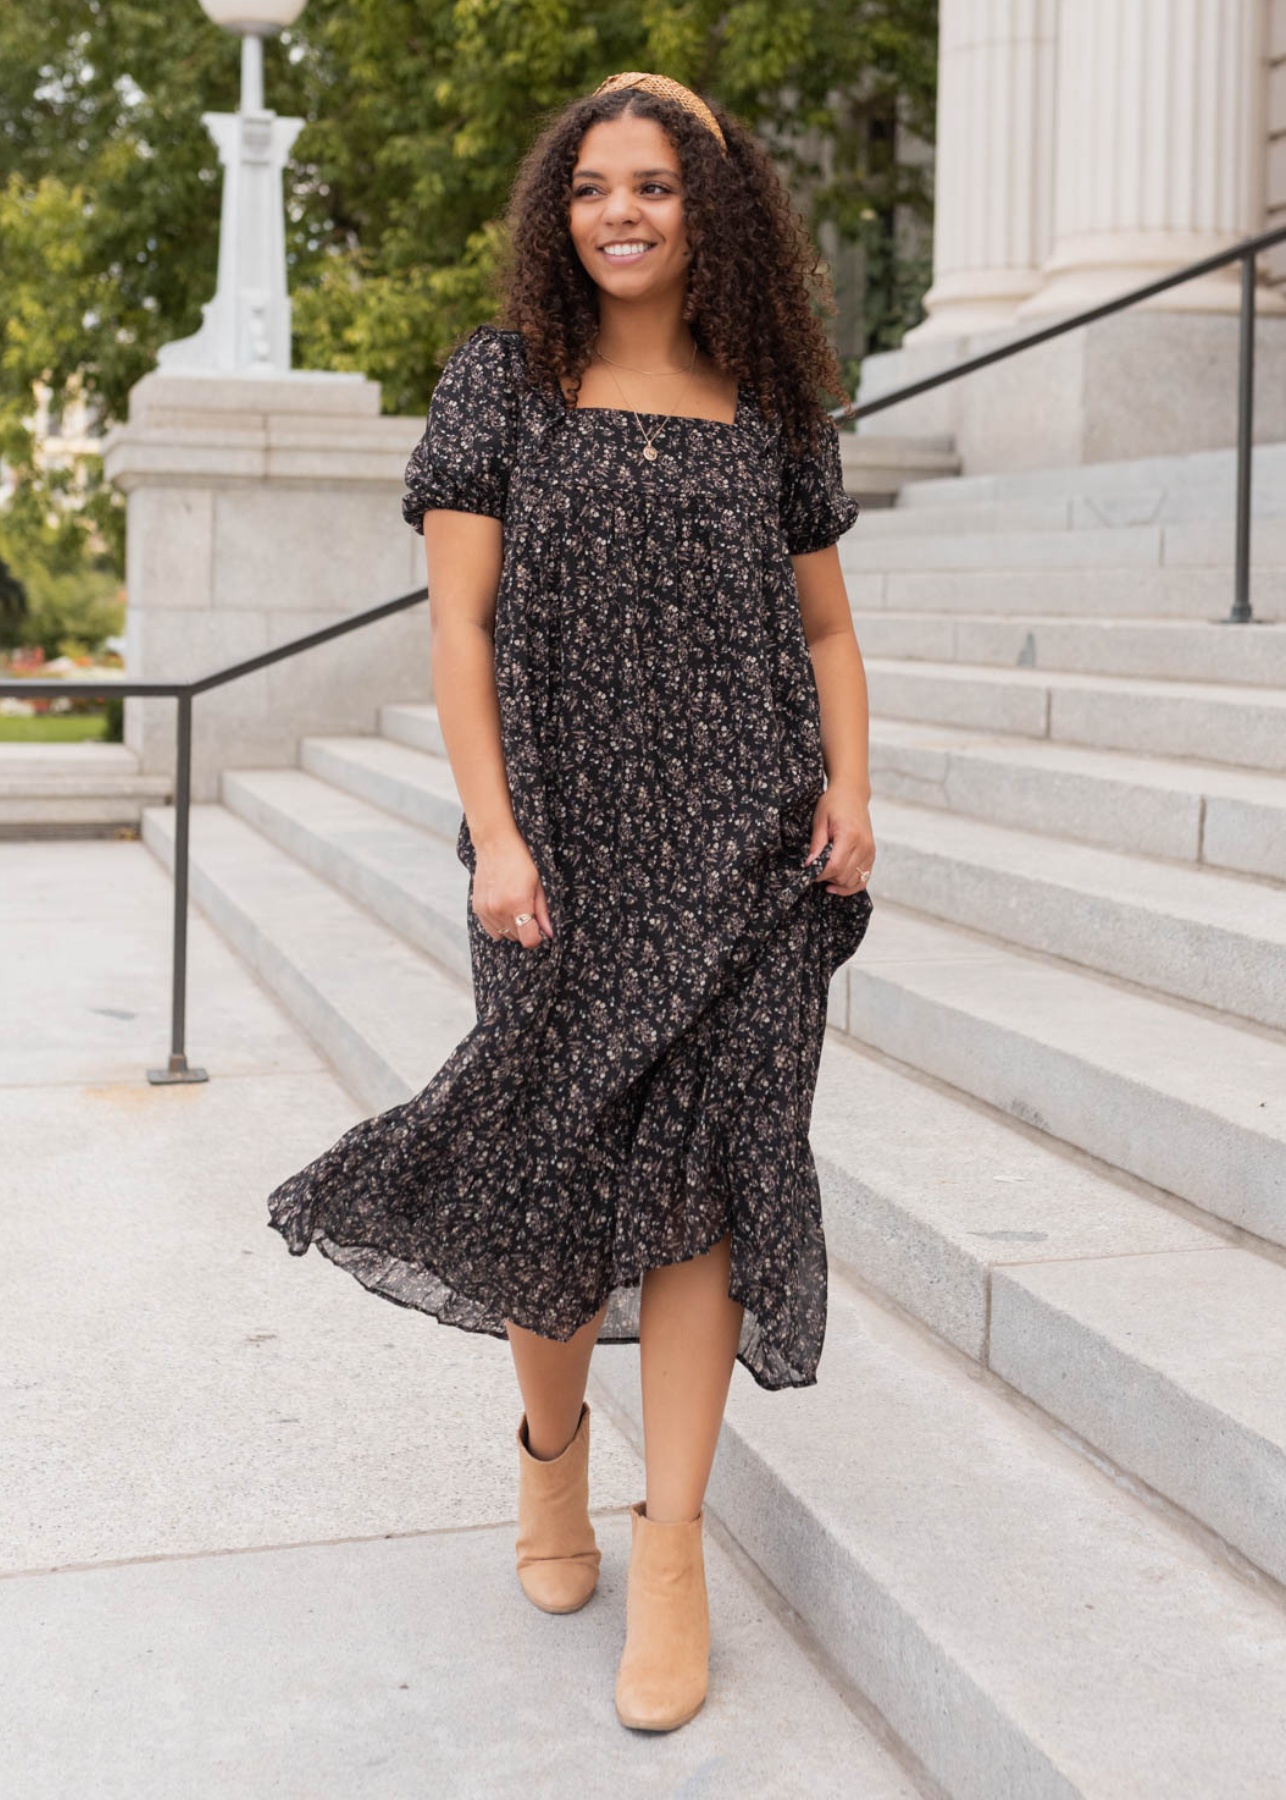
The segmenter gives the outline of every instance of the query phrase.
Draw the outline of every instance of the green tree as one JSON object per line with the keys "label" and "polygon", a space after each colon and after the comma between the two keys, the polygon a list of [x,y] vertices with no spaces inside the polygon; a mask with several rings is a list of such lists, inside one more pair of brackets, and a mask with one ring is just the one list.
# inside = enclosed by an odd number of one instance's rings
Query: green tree
{"label": "green tree", "polygon": [[[773,141],[815,224],[832,220],[843,239],[882,249],[873,225],[900,205],[929,216],[925,174],[880,154],[871,122],[896,111],[917,136],[932,138],[937,0],[651,0],[640,11],[548,0],[312,0],[296,26],[266,45],[265,96],[276,112],[306,117],[286,178],[287,231],[297,367],[361,370],[381,382],[386,411],[422,411],[444,347],[481,315],[508,183],[540,115],[620,67],[659,68],[714,94]],[[236,110],[239,79],[237,45],[189,0],[47,0],[0,11],[0,455],[17,474],[20,490],[5,519],[12,560],[20,569],[75,548],[49,536],[50,489],[66,478],[37,470],[26,425],[34,380],[48,381],[57,401],[79,381],[105,427],[125,415],[129,387],[154,364],[158,345],[194,332],[215,286],[221,173],[200,113]],[[120,569],[122,508],[91,466],[87,503],[71,528],[80,542],[96,527]],[[888,341],[916,315],[897,268],[881,271],[876,341]]]}

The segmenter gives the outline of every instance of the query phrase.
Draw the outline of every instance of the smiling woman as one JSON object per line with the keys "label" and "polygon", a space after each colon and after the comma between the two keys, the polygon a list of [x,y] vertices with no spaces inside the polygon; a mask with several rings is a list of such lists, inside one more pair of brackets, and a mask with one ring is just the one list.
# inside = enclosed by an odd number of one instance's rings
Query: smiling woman
{"label": "smiling woman", "polygon": [[[809,300],[813,255],[764,152],[731,116],[661,78],[632,73],[559,113],[529,152],[512,198],[505,321],[480,325],[447,358],[406,471],[403,517],[425,539],[438,716],[463,804],[456,849],[469,874],[467,917],[477,1023],[419,1095],[357,1126],[270,1196],[270,1221],[297,1255],[311,1244],[377,1294],[463,1329],[509,1339],[525,1407],[519,1423],[518,1572],[526,1597],[548,1612],[575,1611],[595,1590],[600,1558],[588,1506],[588,1363],[596,1344],[639,1343],[646,1431],[646,1497],[632,1507],[626,1641],[615,1685],[618,1718],[637,1729],[670,1730],[695,1714],[707,1695],[709,1626],[702,1548],[703,1501],[735,1361],[766,1391],[814,1384],[825,1331],[828,1266],[809,1123],[833,973],[861,943],[871,911],[865,684],[835,546],[859,510],[844,490],[837,432],[814,391],[837,378]],[[779,290],[768,297],[749,264],[752,250],[776,249]]]}

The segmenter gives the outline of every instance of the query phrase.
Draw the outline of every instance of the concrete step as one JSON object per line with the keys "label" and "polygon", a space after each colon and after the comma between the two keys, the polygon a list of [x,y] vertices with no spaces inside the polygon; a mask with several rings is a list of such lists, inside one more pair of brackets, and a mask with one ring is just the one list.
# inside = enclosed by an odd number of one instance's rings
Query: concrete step
{"label": "concrete step", "polygon": [[[810,1133],[824,1193],[828,1244],[839,1260],[971,1359],[1000,1375],[1127,1473],[1140,1477],[1278,1580],[1286,1578],[1286,1261],[1243,1247],[1093,1164],[855,1049],[828,1043]],[[1209,1332],[1192,1333],[1197,1318],[1211,1321]]]}
{"label": "concrete step", "polygon": [[[1129,1190],[1106,1171],[1081,1166],[1047,1140],[893,1069],[856,1049],[828,1039],[812,1125],[837,1253],[955,1346],[985,1364],[993,1357],[992,1294],[996,1270],[1203,1252],[1217,1256],[1242,1326],[1240,1406],[1224,1408],[1218,1426],[1239,1458],[1235,1501],[1212,1472],[1209,1492],[1190,1474],[1182,1503],[1251,1558],[1269,1556],[1262,1534],[1286,1508],[1286,1454],[1269,1455],[1266,1444],[1286,1444],[1286,1417],[1274,1438],[1270,1404],[1247,1373],[1282,1350],[1274,1331],[1286,1331],[1286,1268],[1240,1269],[1263,1260],[1234,1251],[1219,1233]],[[462,990],[414,961],[415,951],[224,808],[194,808],[191,851],[193,895],[363,1094],[387,1105],[424,1085],[437,1065],[426,1065],[427,1002],[441,1062],[474,1022]],[[1078,1401],[1084,1436],[1096,1443],[1092,1415],[1100,1404],[1108,1411],[1128,1372],[1126,1353],[1103,1341],[1097,1352],[1104,1369],[1101,1390]],[[1113,1454],[1148,1481],[1169,1467],[1161,1453],[1119,1428]],[[1166,1390],[1176,1421],[1212,1414],[1217,1402],[1208,1391],[1195,1398],[1177,1377]],[[169,860],[172,812],[149,809],[146,841]],[[417,834],[415,829],[353,800],[390,844]],[[380,867],[388,857],[370,838],[351,842],[349,857]],[[1078,1324],[1090,1338],[1099,1338],[1092,1295]],[[1164,1344],[1157,1342],[1158,1381],[1170,1377]],[[1076,1311],[1065,1294],[1061,1313]]]}
{"label": "concrete step", "polygon": [[[1281,1722],[1267,1701],[1286,1650],[1286,1615],[1223,1565],[1218,1545],[1183,1535],[1157,1498],[1147,1503],[911,1327],[846,1288],[842,1260],[901,1240],[905,1254],[891,1260],[908,1300],[920,1295],[936,1330],[983,1354],[998,1375],[1127,1469],[1250,1558],[1273,1562],[1286,1465],[1280,1391],[1266,1374],[1279,1350],[1286,1273],[1066,1158],[1053,1146],[827,1037],[818,1094],[817,1147],[835,1253],[827,1344],[818,1385],[793,1397],[790,1413],[751,1384],[734,1382],[709,1503],[947,1793],[1110,1791],[1144,1721],[1158,1736],[1145,1750],[1168,1795],[1208,1793],[1212,1766],[1256,1782]],[[336,889],[223,808],[192,811],[192,894],[374,1110],[422,1088],[474,1022],[465,991]],[[1194,1290],[1221,1325],[1223,1379],[1185,1345]],[[628,1408],[638,1385],[627,1350],[596,1362],[595,1383]],[[1185,1729],[1201,1691],[1217,1682],[1224,1743]],[[173,811],[148,809],[144,838],[167,863],[172,857]],[[1194,1436],[1219,1443],[1219,1455],[1184,1456]],[[1044,1333],[1058,1345],[1052,1373],[1037,1350]],[[1130,1329],[1140,1307],[1131,1282],[1147,1295],[1145,1332]],[[1110,1690],[1121,1742],[1099,1716]],[[417,829],[383,815],[383,831],[413,835]]]}
{"label": "concrete step", "polygon": [[140,774],[136,754],[124,745],[90,741],[63,743],[16,742],[0,744],[0,836],[80,834],[138,825],[144,806],[170,798],[173,784],[169,776]]}
{"label": "concrete step", "polygon": [[[1043,527],[1035,529],[901,531],[894,534],[887,525],[879,534],[856,531],[844,550],[844,566],[852,570],[1018,570],[1045,571],[1163,569],[1205,567],[1227,572],[1235,558],[1235,534],[1230,524],[1187,520],[1183,522],[1068,528]],[[1281,570],[1286,563],[1286,518],[1255,520],[1251,538],[1251,568],[1260,571]],[[919,516],[913,508],[904,515],[909,522]],[[941,520],[947,508],[932,515]]]}
{"label": "concrete step", "polygon": [[[1032,858],[1044,845],[1078,883],[1074,896],[1052,880],[1045,910],[1016,907],[1014,896],[975,907],[974,930],[906,914],[889,879],[889,848],[901,850],[904,881],[930,833],[930,853],[944,845],[936,816],[920,807],[890,808],[881,794],[876,805],[881,901],[861,953],[835,974],[829,1022],[1024,1119],[1047,1117],[1058,1102],[1054,1134],[1164,1187],[1236,1225],[1286,1246],[1286,1159],[1286,1049],[1273,1037],[1101,976],[1068,960],[1054,963],[999,942],[995,927],[1021,910],[1056,935],[1066,914],[1081,916],[1091,891],[1130,920],[1152,951],[1151,974],[1167,983],[1173,954],[1215,982],[1221,968],[1240,981],[1240,946],[1226,909],[1239,909],[1253,962],[1275,970],[1273,945],[1260,941],[1260,898],[1281,915],[1285,897],[1227,878],[1203,890],[1200,907],[1177,905],[1173,867],[1129,856],[1087,866],[1073,846],[1009,830],[972,847],[989,851],[991,879],[1003,888],[1006,871],[1039,888]],[[1170,793],[1156,775],[1234,786],[1257,779],[1193,766],[1150,762],[1113,773],[1122,849],[1191,856],[1199,846],[1202,791],[1180,798],[1187,828],[1163,829]],[[408,750],[401,764],[385,759],[379,803],[404,818],[421,811],[423,792],[443,794],[452,779],[443,756]],[[1283,786],[1258,777],[1263,787],[1206,798],[1206,842],[1234,846],[1255,814],[1277,821]],[[427,747],[442,743],[435,708],[386,708],[385,726]],[[1082,961],[1112,935],[1090,910],[1076,939]],[[1103,773],[1061,769],[1056,779],[1099,790]],[[1061,1017],[1085,1021],[1075,1048],[1058,1043]],[[1126,950],[1121,972],[1131,983],[1141,980],[1139,959]],[[1084,758],[1089,754],[1036,745],[1023,751]],[[1146,779],[1156,781],[1149,814],[1139,800]],[[1006,791],[1005,764],[993,768],[999,797]],[[1161,843],[1140,843],[1148,817]],[[954,906],[954,865],[945,885]],[[1223,822],[1222,807],[1245,809]],[[1210,1071],[1230,1072],[1223,1086]]]}
{"label": "concrete step", "polygon": [[[399,1103],[424,1086],[477,1020],[471,991],[371,915],[223,805],[194,805],[190,815],[189,876],[191,898],[246,960],[331,1063],[359,1100],[374,1112]],[[143,815],[143,839],[166,867],[173,869],[174,808],[149,807]]]}
{"label": "concrete step", "polygon": [[1202,864],[1214,868],[1286,882],[1286,777],[1192,761],[1151,757],[877,717],[870,728],[870,766],[874,794],[1123,851]]}
{"label": "concrete step", "polygon": [[[1208,869],[1190,870],[1178,885],[1172,864],[939,813],[878,795],[873,812],[880,865],[879,890],[894,901],[1004,939],[1271,1026],[1286,1027],[1286,892]],[[439,805],[451,818],[460,816],[447,760],[404,744],[332,739],[326,749],[332,774],[397,816],[414,822]],[[404,710],[402,724],[431,742],[435,724],[428,709]]]}
{"label": "concrete step", "polygon": [[[1192,761],[1133,755],[877,716],[871,723],[871,771],[876,793],[1144,855],[1202,862],[1214,868],[1286,881],[1286,785],[1279,776]],[[381,710],[382,731],[390,740],[444,759],[446,751],[434,705],[389,705]],[[444,783],[450,781],[449,766],[438,771]],[[386,791],[379,803],[389,805],[394,798]],[[452,782],[450,804],[459,809]]]}
{"label": "concrete step", "polygon": [[1237,627],[1195,620],[1077,619],[919,612],[902,614],[877,610],[854,611],[853,622],[863,653],[875,658],[975,665],[1162,680],[1286,687],[1286,621]]}
{"label": "concrete step", "polygon": [[871,656],[865,660],[873,717],[904,719],[1147,754],[1178,757],[1279,772],[1286,770],[1286,692],[1224,683],[1157,680],[927,661],[906,662]]}
{"label": "concrete step", "polygon": [[[1188,565],[1058,569],[891,569],[859,567],[853,557],[861,532],[861,521],[840,540],[839,556],[851,605],[865,610],[912,611],[1151,619],[1167,618],[1219,621],[1226,619],[1233,602],[1233,562],[1230,554],[1225,567]],[[1286,618],[1286,569],[1275,567],[1255,571],[1250,597],[1256,616],[1266,619]]]}
{"label": "concrete step", "polygon": [[384,705],[380,710],[380,730],[382,735],[390,740],[440,756],[446,756],[446,747],[441,731],[436,704],[395,704]]}
{"label": "concrete step", "polygon": [[[472,980],[465,922],[468,872],[443,836],[408,826],[371,803],[302,770],[225,771],[220,789],[225,806],[282,850],[370,911],[390,928],[427,953],[467,985]],[[355,740],[354,767],[360,767],[360,749],[371,740]],[[400,791],[413,797],[421,791],[405,781]]]}
{"label": "concrete step", "polygon": [[[425,743],[425,754],[417,756],[407,745],[385,736],[310,738],[300,741],[301,767],[357,798],[365,799],[448,840],[453,853],[463,811],[443,743],[440,751]],[[381,709],[385,713],[432,714],[431,736],[441,743],[436,721],[436,708],[406,707]]]}
{"label": "concrete step", "polygon": [[879,871],[873,883],[888,899],[1021,947],[1054,955],[1161,992],[1279,1029],[1286,1028],[1286,890],[1237,877],[1033,834],[882,798],[872,808]]}
{"label": "concrete step", "polygon": [[1127,1172],[1258,1238],[1286,1249],[1286,1038],[1144,992],[1062,961],[1013,949],[971,930],[904,911],[883,894],[877,877],[875,910],[860,952],[838,971],[829,1019],[837,1030],[1115,1168]]}
{"label": "concrete step", "polygon": [[[1100,524],[1115,524],[1230,519],[1235,516],[1236,453],[1233,447],[1177,454],[963,476],[917,479],[902,486],[898,509],[1024,502],[1083,502]],[[1252,509],[1257,517],[1286,517],[1286,444],[1255,444],[1252,453]]]}
{"label": "concrete step", "polygon": [[[1274,1795],[1286,1760],[1286,1611],[1048,1429],[1004,1391],[980,1380],[950,1350],[927,1343],[917,1328],[852,1288],[835,1267],[830,1285],[827,1339],[816,1385],[784,1399],[734,1375],[707,1497],[710,1506],[952,1800],[1068,1800],[1069,1796],[1153,1795],[1171,1800]],[[595,1363],[591,1381],[641,1443],[638,1356],[635,1349]],[[1194,1253],[1202,1264],[1228,1252]]]}
{"label": "concrete step", "polygon": [[[868,509],[862,516],[860,530],[869,539],[1070,530],[1104,533],[1146,527],[1200,531],[1212,552],[1201,560],[1226,561],[1233,541],[1236,511],[1231,496],[1214,504],[1200,494],[1186,493],[1176,498],[1157,488],[1084,494],[1073,491],[1004,499],[943,498],[937,501],[910,496],[910,487],[922,488],[919,481],[904,487],[907,498],[890,507]],[[1275,495],[1261,491],[1252,494],[1252,550],[1279,541],[1274,534],[1260,540],[1260,527],[1278,527],[1284,515]]]}

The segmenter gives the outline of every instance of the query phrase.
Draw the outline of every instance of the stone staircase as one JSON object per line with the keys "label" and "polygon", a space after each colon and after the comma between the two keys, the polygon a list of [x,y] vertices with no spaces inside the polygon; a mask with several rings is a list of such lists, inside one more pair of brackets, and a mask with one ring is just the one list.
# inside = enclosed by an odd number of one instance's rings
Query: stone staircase
{"label": "stone staircase", "polygon": [[124,745],[91,740],[80,742],[0,742],[0,838],[104,834],[123,827],[138,828],[144,806],[165,800],[172,795],[173,783],[168,776],[142,774],[136,754]]}
{"label": "stone staircase", "polygon": [[[864,514],[841,548],[872,691],[876,909],[864,946],[835,976],[812,1128],[832,1253],[828,1333],[816,1387],[776,1396],[735,1375],[708,1503],[793,1607],[823,1653],[888,1721],[923,1792],[956,1800],[1278,1800],[1286,1790],[1286,623],[1219,625],[1230,601],[1230,456],[1206,453],[1154,462],[913,483],[895,508]],[[221,803],[193,810],[191,893],[374,1111],[419,1090],[473,1023],[458,801],[432,706],[386,705],[377,736],[304,739],[297,768],[226,773]],[[1258,452],[1255,605],[1267,621],[1286,616],[1286,445]],[[636,1350],[605,1346],[594,1361],[594,1389],[640,1443]],[[144,840],[172,859],[173,810],[145,810]]]}

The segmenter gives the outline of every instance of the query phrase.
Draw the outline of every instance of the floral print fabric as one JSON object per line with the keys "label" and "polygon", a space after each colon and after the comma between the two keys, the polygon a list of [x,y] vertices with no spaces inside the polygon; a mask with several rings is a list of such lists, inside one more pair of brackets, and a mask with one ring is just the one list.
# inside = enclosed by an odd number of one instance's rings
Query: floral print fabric
{"label": "floral print fabric", "polygon": [[746,1307],[737,1358],[766,1390],[813,1384],[824,1337],[828,1278],[818,1183],[808,1133],[831,977],[863,939],[872,903],[867,892],[833,896],[803,861],[824,779],[818,698],[790,558],[828,545],[853,523],[858,504],[843,492],[835,427],[818,457],[793,459],[743,383],[734,423],[647,415],[658,457],[647,461],[631,411],[566,406],[525,384],[522,334],[484,324],[450,355],[407,468],[402,516],[418,532],[431,506],[484,513],[504,521],[504,551],[493,635],[502,742],[515,819],[543,880],[555,936],[534,947],[488,935],[471,909],[475,851],[462,816],[455,852],[470,873],[467,916],[477,1023],[418,1095],[357,1125],[269,1196],[269,1222],[296,1255],[313,1244],[377,1294],[465,1329],[505,1337],[505,1319],[563,1342],[608,1302],[598,1342],[636,1342],[643,1272],[702,1254],[731,1230],[730,1294]]}

